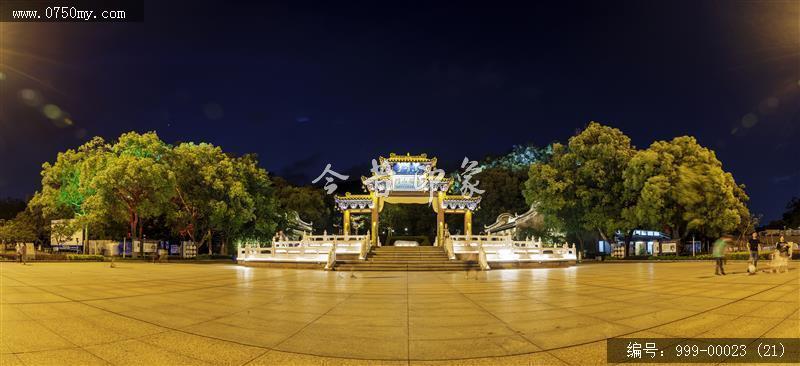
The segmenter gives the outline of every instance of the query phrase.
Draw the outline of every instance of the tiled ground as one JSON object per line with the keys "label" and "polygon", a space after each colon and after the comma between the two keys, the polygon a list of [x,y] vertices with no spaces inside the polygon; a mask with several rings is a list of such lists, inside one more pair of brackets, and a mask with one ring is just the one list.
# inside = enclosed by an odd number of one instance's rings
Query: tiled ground
{"label": "tiled ground", "polygon": [[597,364],[605,363],[605,339],[612,336],[691,337],[800,337],[800,273],[795,262],[790,273],[749,276],[743,273],[744,263],[730,263],[728,277],[714,277],[712,262],[672,263],[589,264],[571,268],[500,270],[466,276],[464,272],[392,273],[349,273],[240,267],[235,265],[122,263],[111,269],[107,263],[37,263],[25,266],[14,263],[0,263],[0,365],[74,365],[111,364],[172,365],[197,364],[251,365],[304,364],[388,365]]}

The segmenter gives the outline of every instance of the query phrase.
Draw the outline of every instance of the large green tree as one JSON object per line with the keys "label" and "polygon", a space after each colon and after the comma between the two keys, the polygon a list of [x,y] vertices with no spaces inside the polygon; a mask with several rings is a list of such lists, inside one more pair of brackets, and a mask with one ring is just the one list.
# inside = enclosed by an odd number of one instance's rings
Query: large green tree
{"label": "large green tree", "polygon": [[0,242],[7,243],[29,242],[41,244],[44,240],[44,226],[40,217],[35,213],[29,210],[24,210],[16,215],[14,219],[8,220],[0,224]]}
{"label": "large green tree", "polygon": [[[124,134],[103,154],[91,157],[91,165],[98,167],[89,184],[93,194],[86,198],[86,205],[96,212],[108,212],[110,216],[122,221],[127,221],[131,236],[142,241],[144,234],[142,230],[145,220],[164,215],[174,193],[175,177],[168,163],[171,147],[158,138],[155,132],[143,133],[130,132]],[[140,255],[144,255],[144,244],[140,248]]]}
{"label": "large green tree", "polygon": [[218,147],[205,143],[182,143],[174,148],[169,158],[170,168],[175,174],[175,194],[172,200],[174,207],[168,215],[174,229],[180,234],[186,236],[200,248],[206,245],[210,255],[213,248],[212,241],[214,232],[224,226],[224,216],[232,214],[228,202],[233,202],[238,207],[238,202],[248,193],[242,187],[233,160]]}
{"label": "large green tree", "polygon": [[645,227],[664,229],[677,239],[685,238],[691,232],[707,237],[714,237],[726,232],[730,232],[749,222],[750,214],[745,204],[748,199],[743,186],[737,185],[732,175],[725,171],[713,151],[699,145],[693,137],[684,136],[668,141],[656,141],[648,149],[637,152],[630,162],[624,174],[626,190],[633,201],[631,206],[624,214],[632,223]]}
{"label": "large green tree", "polygon": [[83,225],[93,221],[98,223],[101,211],[92,211],[87,204],[88,198],[94,195],[96,191],[90,184],[101,167],[101,162],[109,151],[109,147],[102,138],[96,137],[77,148],[59,153],[54,163],[45,162],[42,166],[42,190],[36,193],[28,203],[29,207],[39,210],[45,218],[76,219]]}
{"label": "large green tree", "polygon": [[524,194],[529,204],[536,204],[539,212],[545,215],[545,224],[564,231],[576,237],[581,237],[581,230],[590,230],[596,232],[606,241],[619,229],[627,229],[630,224],[623,219],[623,210],[626,206],[623,181],[623,173],[635,150],[627,136],[617,129],[592,122],[578,134],[570,138],[567,145],[552,144],[552,153],[547,160],[535,163],[530,167],[529,178],[525,183]]}
{"label": "large green tree", "polygon": [[255,155],[250,154],[233,159],[233,164],[239,184],[235,184],[235,190],[244,189],[244,193],[231,200],[234,204],[228,206],[230,210],[222,216],[223,225],[221,231],[223,253],[232,246],[238,240],[247,240],[266,241],[271,239],[275,233],[280,216],[273,185],[266,170],[258,166],[258,161]]}
{"label": "large green tree", "polygon": [[145,227],[168,236],[170,231],[162,230],[171,226],[172,232],[187,236],[200,245],[205,245],[211,255],[214,251],[214,244],[219,243],[224,253],[237,239],[269,240],[274,233],[280,216],[274,188],[267,172],[259,166],[255,155],[235,157],[210,144],[183,143],[175,147],[166,144],[153,132],[143,133],[130,132],[122,135],[110,145],[98,136],[77,149],[60,153],[54,164],[44,163],[42,173],[42,190],[36,193],[30,203],[28,208],[43,218],[79,218],[78,224],[93,222],[106,233],[120,231],[112,224],[125,223],[131,236],[143,240]]}

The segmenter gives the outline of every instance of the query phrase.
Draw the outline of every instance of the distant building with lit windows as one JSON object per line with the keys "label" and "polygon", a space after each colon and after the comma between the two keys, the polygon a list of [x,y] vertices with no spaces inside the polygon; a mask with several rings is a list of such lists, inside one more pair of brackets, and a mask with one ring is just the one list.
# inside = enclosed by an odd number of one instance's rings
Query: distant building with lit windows
{"label": "distant building with lit windows", "polygon": [[613,256],[624,256],[625,246],[628,245],[628,252],[630,256],[645,256],[675,254],[677,253],[677,243],[664,233],[659,231],[643,230],[634,230],[632,235],[626,243],[625,234],[620,231],[616,233],[614,239],[615,243],[607,243],[603,241],[598,241],[598,252],[604,254],[610,254]]}

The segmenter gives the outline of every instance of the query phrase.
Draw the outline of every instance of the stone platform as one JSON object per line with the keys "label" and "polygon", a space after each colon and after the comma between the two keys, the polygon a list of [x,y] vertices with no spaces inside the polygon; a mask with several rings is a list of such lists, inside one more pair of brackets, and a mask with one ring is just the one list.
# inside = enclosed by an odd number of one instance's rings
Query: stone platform
{"label": "stone platform", "polygon": [[595,264],[556,268],[455,272],[364,272],[348,273],[314,270],[259,268],[218,264],[161,264],[124,262],[111,269],[108,263],[38,263],[27,265],[0,262],[0,361],[1,365],[132,364],[165,365],[385,365],[604,364],[606,339],[613,336],[656,337],[800,337],[800,272],[794,262],[789,273],[748,275],[735,262],[728,265],[729,276],[714,276],[712,262]]}

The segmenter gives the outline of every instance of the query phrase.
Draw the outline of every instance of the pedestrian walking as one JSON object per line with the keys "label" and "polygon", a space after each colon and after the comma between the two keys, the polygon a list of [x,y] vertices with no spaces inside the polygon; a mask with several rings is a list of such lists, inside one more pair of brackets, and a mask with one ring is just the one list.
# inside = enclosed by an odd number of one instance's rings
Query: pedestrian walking
{"label": "pedestrian walking", "polygon": [[713,247],[712,257],[714,257],[716,265],[715,270],[715,275],[726,275],[724,268],[725,250],[728,244],[729,238],[723,236],[718,239],[714,242]]}
{"label": "pedestrian walking", "polygon": [[15,248],[15,252],[16,258],[18,262],[22,263],[22,254],[21,247],[19,243],[16,243]]}
{"label": "pedestrian walking", "polygon": [[786,242],[784,236],[780,236],[779,240],[776,244],[776,248],[779,252],[781,256],[785,258],[789,256],[791,246]]}
{"label": "pedestrian walking", "polygon": [[26,264],[27,256],[27,246],[24,242],[21,246],[21,256],[20,254],[22,264],[24,265]]}
{"label": "pedestrian walking", "polygon": [[[748,243],[750,254],[750,264],[748,267],[748,272],[752,275],[756,273],[758,264],[759,254],[759,248],[760,244],[757,233],[753,231],[752,236],[748,241]],[[750,266],[750,265],[752,265],[752,271]]]}
{"label": "pedestrian walking", "polygon": [[789,259],[791,255],[791,245],[785,241],[784,236],[780,236],[778,243],[776,243],[776,256],[778,260],[777,272],[788,272],[788,265]]}

